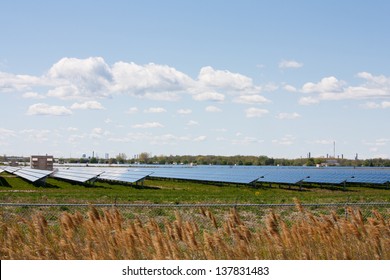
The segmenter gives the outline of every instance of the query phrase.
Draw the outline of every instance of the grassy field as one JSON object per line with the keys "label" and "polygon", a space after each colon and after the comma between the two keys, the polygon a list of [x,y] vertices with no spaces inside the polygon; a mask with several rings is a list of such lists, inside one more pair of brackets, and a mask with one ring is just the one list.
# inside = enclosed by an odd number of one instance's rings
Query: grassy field
{"label": "grassy field", "polygon": [[383,187],[371,187],[349,186],[344,190],[340,187],[329,186],[325,188],[315,187],[307,187],[300,190],[296,187],[290,189],[286,186],[279,187],[275,185],[265,187],[259,186],[206,184],[197,182],[166,180],[146,180],[143,185],[125,185],[118,183],[97,182],[93,184],[76,184],[51,178],[47,179],[46,185],[36,186],[22,179],[3,172],[0,176],[0,201],[12,203],[151,203],[155,204],[168,203],[176,204],[189,203],[293,203],[295,197],[303,203],[369,202],[390,202],[390,190]]}

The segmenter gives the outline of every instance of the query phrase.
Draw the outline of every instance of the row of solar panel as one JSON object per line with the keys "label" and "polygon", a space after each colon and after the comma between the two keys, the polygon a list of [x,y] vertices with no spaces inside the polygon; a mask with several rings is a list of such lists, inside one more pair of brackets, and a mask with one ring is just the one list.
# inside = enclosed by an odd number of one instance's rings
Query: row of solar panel
{"label": "row of solar panel", "polygon": [[54,171],[50,171],[27,168],[7,167],[0,167],[0,173],[4,171],[15,175],[25,179],[33,183],[46,178],[49,176],[56,178],[64,179],[76,182],[83,183],[96,180],[98,179],[102,180],[117,181],[129,183],[134,183],[140,181],[152,173],[148,172],[136,172],[129,170],[97,170],[91,169],[87,170],[67,169],[61,169]]}
{"label": "row of solar panel", "polygon": [[168,168],[162,167],[150,168],[62,168],[55,171],[47,171],[27,168],[1,167],[0,172],[5,171],[9,172],[33,182],[40,180],[49,176],[83,183],[99,179],[104,180],[117,181],[131,183],[137,182],[149,176],[160,178],[181,179],[216,182],[249,184],[255,182],[263,182],[287,184],[310,183],[336,184],[349,183],[385,184],[390,182],[390,169],[320,169],[298,168],[237,168],[233,167],[217,168],[193,167],[189,168]]}
{"label": "row of solar panel", "polygon": [[[310,183],[330,184],[355,183],[380,184],[385,184],[390,182],[390,169],[356,169],[352,168],[330,169],[308,168],[250,168],[222,167],[218,168],[214,167],[206,168],[207,167],[179,168],[167,168],[161,167],[159,168],[153,168],[153,173],[151,176],[159,178],[187,179],[191,180],[212,181],[249,184],[256,181],[263,182],[287,184]],[[152,168],[146,168],[144,169],[151,170]]]}

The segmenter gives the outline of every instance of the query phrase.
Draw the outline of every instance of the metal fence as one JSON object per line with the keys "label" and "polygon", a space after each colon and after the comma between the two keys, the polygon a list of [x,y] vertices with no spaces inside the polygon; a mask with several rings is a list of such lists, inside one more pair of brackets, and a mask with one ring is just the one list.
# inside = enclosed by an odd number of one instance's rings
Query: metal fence
{"label": "metal fence", "polygon": [[234,209],[242,223],[243,223],[249,228],[254,228],[265,224],[265,220],[270,213],[278,214],[287,224],[291,224],[298,219],[302,217],[302,212],[309,212],[313,215],[319,217],[326,216],[331,214],[348,219],[353,211],[359,211],[365,220],[375,215],[373,210],[381,215],[386,220],[390,219],[390,202],[373,202],[369,203],[338,203],[316,204],[33,204],[11,203],[0,203],[0,221],[5,223],[15,221],[22,219],[29,220],[35,215],[39,214],[44,216],[48,223],[54,224],[58,223],[61,215],[65,212],[72,213],[79,212],[86,218],[93,207],[103,215],[105,210],[117,209],[125,221],[137,219],[143,222],[149,221],[152,219],[156,221],[172,221],[178,218],[195,222],[203,229],[222,226],[228,219]]}

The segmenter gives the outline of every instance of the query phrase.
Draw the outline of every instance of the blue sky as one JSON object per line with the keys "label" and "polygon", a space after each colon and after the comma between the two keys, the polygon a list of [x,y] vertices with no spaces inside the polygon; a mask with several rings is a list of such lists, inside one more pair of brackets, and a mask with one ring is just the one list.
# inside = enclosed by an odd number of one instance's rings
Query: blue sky
{"label": "blue sky", "polygon": [[93,151],[98,155],[125,153],[130,157],[143,152],[159,155],[209,154],[222,155],[261,155],[290,158],[304,157],[310,152],[312,156],[332,155],[335,141],[337,155],[353,159],[358,152],[360,158],[390,157],[390,132],[388,123],[390,115],[390,39],[388,35],[390,2],[386,1],[168,1],[16,1],[0,2],[0,102],[1,106],[0,131],[0,153],[12,155],[49,154],[60,157],[91,155]]}

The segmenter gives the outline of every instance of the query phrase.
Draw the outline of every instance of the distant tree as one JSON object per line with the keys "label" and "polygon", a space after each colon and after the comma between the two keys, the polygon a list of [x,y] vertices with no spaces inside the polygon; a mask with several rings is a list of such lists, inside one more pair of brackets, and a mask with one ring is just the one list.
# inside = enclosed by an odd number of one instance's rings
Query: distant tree
{"label": "distant tree", "polygon": [[139,159],[140,163],[146,164],[149,163],[149,159],[150,157],[149,153],[145,152],[143,152],[139,154]]}
{"label": "distant tree", "polygon": [[127,156],[125,153],[119,153],[116,157],[117,162],[120,164],[124,164],[126,162]]}

